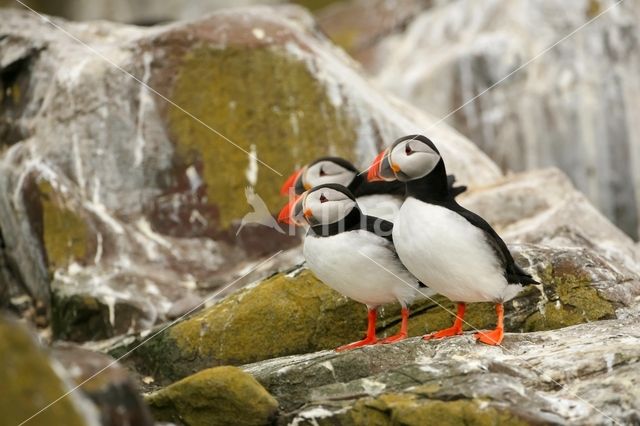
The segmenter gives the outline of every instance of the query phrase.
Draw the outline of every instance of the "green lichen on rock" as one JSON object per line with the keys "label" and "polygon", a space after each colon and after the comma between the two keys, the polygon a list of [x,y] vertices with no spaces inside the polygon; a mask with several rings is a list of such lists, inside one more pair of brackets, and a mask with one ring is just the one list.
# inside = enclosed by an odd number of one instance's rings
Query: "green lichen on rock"
{"label": "green lichen on rock", "polygon": [[353,408],[345,413],[329,419],[325,422],[319,421],[318,425],[333,424],[339,419],[339,424],[348,425],[394,425],[419,426],[432,424],[445,426],[472,425],[484,426],[513,425],[524,425],[528,423],[506,411],[502,411],[492,407],[482,407],[482,401],[468,400],[464,399],[451,401],[426,400],[409,393],[407,394],[385,394],[373,399],[363,399],[356,402]]}
{"label": "green lichen on rock", "polygon": [[156,419],[160,421],[174,422],[190,426],[207,425],[262,425],[271,424],[275,418],[278,407],[277,401],[250,375],[235,367],[227,366],[207,369],[199,372],[150,395],[146,399]]}
{"label": "green lichen on rock", "polygon": [[232,220],[240,218],[250,210],[243,195],[248,182],[246,171],[252,159],[246,153],[255,151],[257,158],[282,174],[282,176],[259,163],[256,191],[264,200],[272,212],[277,212],[284,202],[277,191],[288,174],[296,167],[328,153],[348,157],[352,156],[356,136],[355,127],[349,116],[335,106],[327,95],[326,89],[310,71],[305,63],[293,58],[278,48],[253,48],[229,47],[218,49],[200,47],[187,53],[179,69],[172,91],[172,100],[234,143],[226,140],[177,108],[168,109],[168,124],[181,165],[201,164],[209,202],[220,207],[218,211],[221,228],[227,228]]}
{"label": "green lichen on rock", "polygon": [[147,373],[176,380],[208,366],[226,364],[238,365],[280,356],[310,352],[335,347],[341,344],[358,339],[366,328],[366,311],[363,306],[340,296],[315,278],[310,272],[306,270],[294,278],[281,274],[270,278],[255,287],[243,290],[230,296],[212,307],[178,324],[143,346],[137,351],[143,365],[151,369]]}
{"label": "green lichen on rock", "polygon": [[615,309],[612,303],[601,296],[596,289],[592,287],[590,278],[575,265],[568,262],[563,262],[557,265],[549,265],[541,275],[541,279],[552,290],[548,296],[549,301],[545,304],[542,312],[535,312],[525,321],[523,328],[525,332],[533,331],[550,330],[592,321],[615,318]]}
{"label": "green lichen on rock", "polygon": [[[0,409],[3,424],[12,425],[19,424],[64,394],[67,390],[63,383],[53,370],[47,357],[36,345],[21,325],[0,316],[0,379],[2,394],[0,401]],[[84,420],[76,410],[70,398],[63,398],[43,412],[29,421],[29,425],[67,425],[72,426],[85,424]]]}
{"label": "green lichen on rock", "polygon": [[339,3],[340,0],[295,0],[291,3],[294,3],[304,7],[312,11],[317,11],[329,6],[335,3]]}
{"label": "green lichen on rock", "polygon": [[[364,306],[341,296],[318,280],[309,270],[304,269],[297,274],[278,274],[254,286],[241,290],[207,309],[177,324],[136,351],[134,362],[143,373],[153,375],[159,383],[180,379],[203,368],[219,365],[240,365],[281,356],[313,352],[338,346],[362,338],[366,329],[366,310]],[[505,304],[505,326],[507,331],[514,332],[547,330],[615,316],[613,304],[602,297],[589,281],[585,268],[575,266],[560,252],[545,260],[543,264],[552,265],[541,276],[546,297],[544,310],[540,309],[541,291],[533,286],[526,289],[515,299]],[[409,325],[409,336],[418,336],[450,326],[454,321],[455,304],[440,295],[430,299],[419,300],[412,304]],[[494,328],[496,321],[495,305],[491,303],[472,303],[467,306],[464,329],[468,331]],[[390,304],[380,310],[377,331],[380,338],[396,333],[400,320],[399,304]],[[112,355],[117,357],[122,354],[115,350]]]}
{"label": "green lichen on rock", "polygon": [[38,184],[42,209],[42,224],[43,240],[50,269],[55,269],[66,265],[73,260],[82,260],[88,256],[91,238],[91,233],[85,221],[74,212],[62,204],[51,185],[46,181],[42,180]]}

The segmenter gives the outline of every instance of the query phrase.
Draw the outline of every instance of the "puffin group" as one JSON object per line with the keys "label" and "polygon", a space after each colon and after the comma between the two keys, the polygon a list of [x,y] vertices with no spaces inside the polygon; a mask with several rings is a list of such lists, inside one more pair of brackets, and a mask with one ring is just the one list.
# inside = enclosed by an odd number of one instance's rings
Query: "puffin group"
{"label": "puffin group", "polygon": [[[378,343],[393,343],[406,338],[410,303],[419,296],[428,297],[438,293],[457,303],[457,313],[452,327],[423,336],[424,340],[444,338],[462,334],[466,303],[491,302],[496,304],[497,324],[494,330],[475,333],[476,340],[489,345],[499,345],[503,338],[503,303],[515,297],[524,286],[537,283],[530,275],[517,265],[505,243],[484,219],[459,205],[455,198],[467,188],[454,186],[455,178],[447,175],[443,159],[433,142],[423,135],[408,135],[397,140],[377,156],[365,172],[361,172],[348,161],[335,157],[320,158],[293,173],[282,186],[281,193],[290,197],[290,201],[281,211],[278,218],[280,222],[308,228],[304,241],[303,253],[309,268],[324,283],[344,295],[367,306],[368,312],[368,327],[365,339],[336,348],[341,351]],[[394,302],[400,303],[402,320],[399,333],[378,341],[375,326],[378,306]]]}

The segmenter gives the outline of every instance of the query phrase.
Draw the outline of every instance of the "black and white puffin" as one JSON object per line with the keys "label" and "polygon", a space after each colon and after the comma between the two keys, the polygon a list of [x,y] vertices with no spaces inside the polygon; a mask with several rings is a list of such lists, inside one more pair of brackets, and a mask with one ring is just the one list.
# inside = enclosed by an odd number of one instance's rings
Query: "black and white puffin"
{"label": "black and white puffin", "polygon": [[[391,236],[393,224],[383,219],[365,215],[361,211],[353,194],[344,186],[337,184],[323,184],[303,193],[284,207],[279,216],[279,221],[301,225],[304,220],[309,226],[304,243],[303,253],[308,266],[321,281],[343,295],[366,305],[368,310],[368,325],[366,337],[362,340],[336,348],[341,351],[378,343],[375,326],[378,306],[398,301],[402,307],[400,332],[383,340],[379,343],[392,343],[406,338],[409,312],[408,307],[418,293],[417,288],[423,285],[407,271],[396,255]],[[369,257],[387,269],[387,273],[372,265]],[[434,293],[425,289],[430,294]]]}
{"label": "black and white puffin", "polygon": [[431,140],[421,135],[410,135],[399,139],[377,156],[368,171],[368,180],[397,180],[406,183],[407,197],[396,217],[393,230],[394,245],[402,262],[410,272],[436,292],[458,303],[458,311],[454,325],[447,329],[424,336],[425,339],[449,337],[462,333],[462,323],[466,302],[496,302],[497,325],[495,330],[476,333],[475,337],[481,342],[492,345],[499,345],[503,338],[503,302],[510,300],[526,285],[538,283],[516,263],[505,243],[484,219],[459,205],[448,188],[445,164],[439,152]]}
{"label": "black and white puffin", "polygon": [[[369,182],[363,174],[350,162],[342,158],[329,156],[319,158],[291,174],[282,186],[280,191],[282,195],[288,195],[292,189],[295,195],[299,195],[308,190],[322,184],[333,183],[343,185],[355,196],[359,206],[363,213],[391,221],[399,209],[405,197],[405,186],[403,182],[393,181],[381,181]],[[448,183],[455,196],[465,191],[467,186],[460,186],[454,187],[455,176],[451,175],[448,179]]]}

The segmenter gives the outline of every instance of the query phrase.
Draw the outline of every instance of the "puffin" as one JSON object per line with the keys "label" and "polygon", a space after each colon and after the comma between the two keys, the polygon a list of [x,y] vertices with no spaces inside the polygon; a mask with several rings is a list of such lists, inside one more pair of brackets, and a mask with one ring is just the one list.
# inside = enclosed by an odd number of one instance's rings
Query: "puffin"
{"label": "puffin", "polygon": [[[395,251],[392,238],[393,223],[381,218],[365,215],[360,208],[353,193],[341,184],[329,183],[320,185],[304,192],[286,205],[279,214],[278,221],[301,226],[307,223],[308,231],[304,240],[303,253],[309,268],[322,282],[345,296],[365,305],[368,311],[368,324],[366,337],[362,340],[338,347],[337,352],[377,343],[394,343],[407,337],[409,311],[408,306],[420,292],[417,288],[425,286],[409,273],[400,261]],[[401,306],[401,325],[398,333],[379,341],[376,334],[377,307],[398,301]],[[371,259],[375,259],[387,272],[371,266]]]}
{"label": "puffin", "polygon": [[448,186],[446,168],[440,153],[432,141],[423,135],[408,135],[397,140],[377,156],[369,168],[367,177],[368,181],[399,181],[405,183],[407,196],[396,217],[392,234],[395,248],[400,259],[409,271],[421,281],[427,283],[431,289],[457,303],[457,314],[452,327],[424,336],[425,340],[449,337],[462,334],[462,326],[466,303],[483,302],[496,303],[497,325],[494,330],[475,333],[476,340],[489,345],[500,345],[504,335],[503,319],[504,315],[503,303],[515,297],[525,286],[539,283],[516,263],[507,246],[492,227],[481,217],[458,204]]}
{"label": "puffin", "polygon": [[[350,162],[340,157],[328,156],[319,158],[291,174],[281,187],[280,191],[281,195],[288,196],[292,189],[296,196],[314,187],[327,183],[335,183],[345,186],[355,197],[362,212],[377,217],[392,221],[394,216],[398,211],[405,197],[405,186],[403,182],[395,181],[381,181],[369,182],[364,173],[360,171]],[[455,176],[447,176],[449,188],[455,196],[467,190],[466,186],[454,186]]]}

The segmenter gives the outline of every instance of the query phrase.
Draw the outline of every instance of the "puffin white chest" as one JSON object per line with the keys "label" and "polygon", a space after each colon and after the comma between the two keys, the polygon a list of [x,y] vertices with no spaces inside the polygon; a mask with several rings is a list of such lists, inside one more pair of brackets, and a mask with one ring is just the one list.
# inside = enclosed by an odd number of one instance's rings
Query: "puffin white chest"
{"label": "puffin white chest", "polygon": [[393,232],[394,243],[399,257],[410,272],[427,285],[437,292],[456,302],[496,302],[504,299],[507,283],[501,266],[493,250],[487,241],[484,232],[470,223],[460,215],[446,208],[426,203],[410,197],[404,203],[396,219]]}
{"label": "puffin white chest", "polygon": [[[327,237],[307,236],[304,242],[304,255],[308,266],[321,281],[342,294],[361,303],[373,306],[399,301],[410,304],[416,294],[417,280],[406,270],[397,257],[390,242],[372,233],[362,230],[355,230]],[[375,260],[380,266],[370,260]]]}
{"label": "puffin white chest", "polygon": [[366,195],[358,197],[357,200],[359,206],[363,213],[367,215],[381,218],[393,222],[395,217],[398,213],[403,202],[402,197],[396,195],[384,194],[373,194],[371,195]]}

